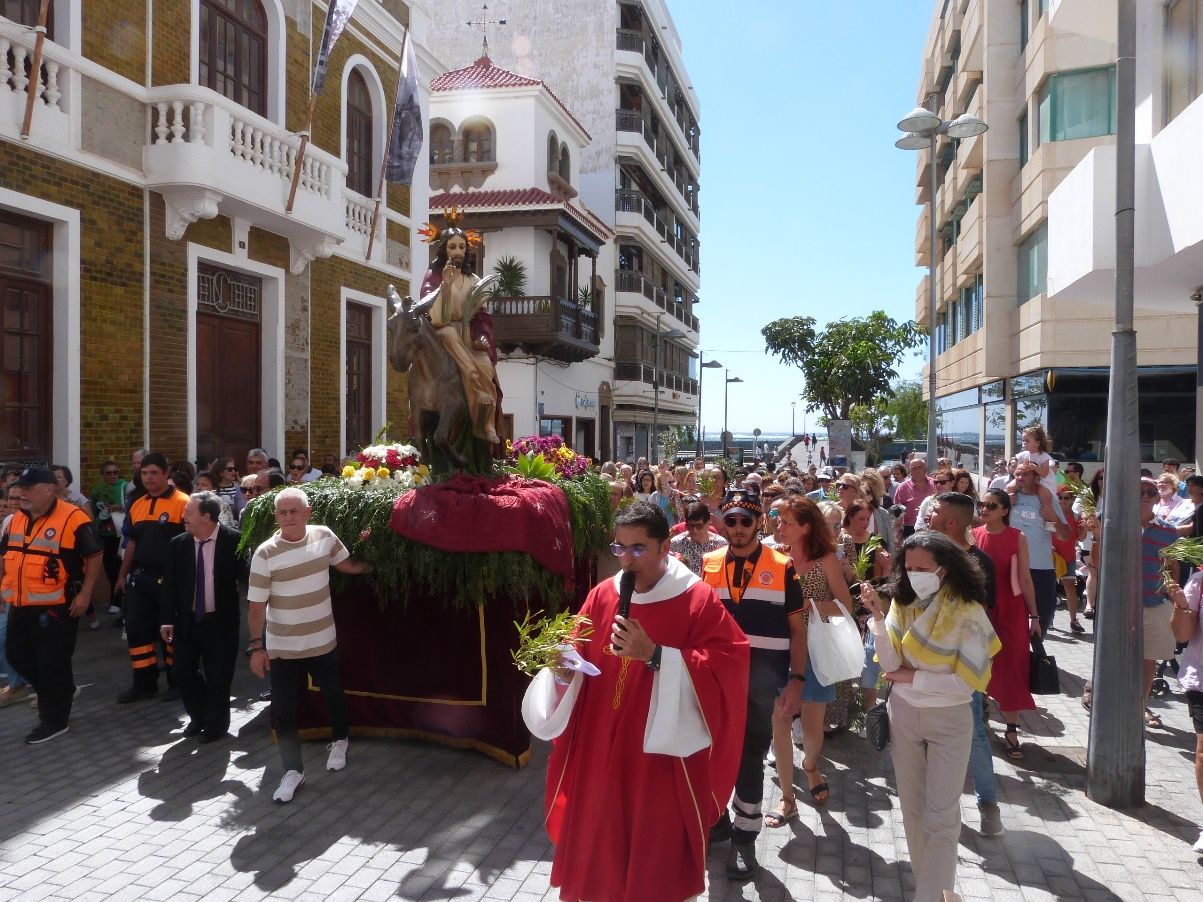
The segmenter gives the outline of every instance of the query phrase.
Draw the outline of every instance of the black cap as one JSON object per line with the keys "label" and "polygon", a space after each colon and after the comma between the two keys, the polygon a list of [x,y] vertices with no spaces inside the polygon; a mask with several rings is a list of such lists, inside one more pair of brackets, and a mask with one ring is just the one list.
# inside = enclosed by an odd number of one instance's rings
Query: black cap
{"label": "black cap", "polygon": [[46,468],[29,468],[24,470],[17,480],[15,481],[14,485],[22,488],[40,484],[48,484],[57,485],[57,478],[53,470]]}
{"label": "black cap", "polygon": [[745,489],[737,489],[727,493],[720,505],[720,512],[724,514],[737,511],[744,513],[750,516],[757,517],[763,514],[759,493]]}

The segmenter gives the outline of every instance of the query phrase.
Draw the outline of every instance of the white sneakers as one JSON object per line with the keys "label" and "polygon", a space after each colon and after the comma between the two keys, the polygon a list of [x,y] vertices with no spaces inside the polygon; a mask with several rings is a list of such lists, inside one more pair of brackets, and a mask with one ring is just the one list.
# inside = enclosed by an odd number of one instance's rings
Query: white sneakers
{"label": "white sneakers", "polygon": [[1192,851],[1203,855],[1203,829],[1201,829],[1199,837],[1193,846]]}
{"label": "white sneakers", "polygon": [[[283,776],[279,785],[273,796],[273,801],[280,803],[286,803],[291,802],[294,796],[305,784],[305,778],[302,772],[294,770],[288,770]],[[327,746],[328,752],[327,771],[340,771],[346,767],[349,742],[346,738],[332,742]]]}
{"label": "white sneakers", "polygon": [[342,739],[330,743],[327,747],[329,753],[327,761],[327,771],[337,771],[342,770],[346,765],[348,748],[348,739]]}
{"label": "white sneakers", "polygon": [[304,785],[305,779],[303,774],[295,770],[289,770],[284,775],[278,787],[273,796],[273,801],[280,803],[286,803],[291,802],[294,796]]}

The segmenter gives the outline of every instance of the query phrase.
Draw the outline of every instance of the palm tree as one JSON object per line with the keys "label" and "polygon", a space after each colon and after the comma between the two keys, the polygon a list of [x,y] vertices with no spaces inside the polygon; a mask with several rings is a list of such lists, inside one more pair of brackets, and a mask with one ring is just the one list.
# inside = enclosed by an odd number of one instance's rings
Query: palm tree
{"label": "palm tree", "polygon": [[526,296],[526,266],[522,261],[513,256],[507,256],[499,259],[494,266],[494,273],[499,277],[494,293],[495,297],[509,298],[522,297]]}

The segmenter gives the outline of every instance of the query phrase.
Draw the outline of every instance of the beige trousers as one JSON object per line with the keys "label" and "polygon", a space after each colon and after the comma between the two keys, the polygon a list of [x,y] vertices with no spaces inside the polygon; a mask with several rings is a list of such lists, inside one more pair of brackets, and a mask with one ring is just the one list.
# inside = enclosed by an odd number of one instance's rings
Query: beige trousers
{"label": "beige trousers", "polygon": [[972,741],[973,721],[970,703],[947,707],[915,707],[893,695],[889,701],[891,751],[911,865],[916,878],[915,902],[941,902],[944,890],[954,890],[957,859],[957,846],[961,829],[960,799],[964,786]]}

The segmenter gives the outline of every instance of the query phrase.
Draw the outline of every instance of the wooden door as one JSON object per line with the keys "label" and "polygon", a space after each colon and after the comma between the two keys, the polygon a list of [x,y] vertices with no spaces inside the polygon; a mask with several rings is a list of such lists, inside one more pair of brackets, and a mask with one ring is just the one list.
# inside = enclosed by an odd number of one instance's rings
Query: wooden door
{"label": "wooden door", "polygon": [[52,393],[53,349],[51,272],[52,268],[51,227],[47,223],[0,210],[0,462],[45,463],[50,460],[52,448]]}
{"label": "wooden door", "polygon": [[341,451],[359,450],[372,443],[373,378],[372,361],[373,354],[372,309],[364,305],[348,302],[346,312],[346,422],[345,426],[347,447]]}
{"label": "wooden door", "polygon": [[196,390],[197,456],[204,463],[218,456],[231,456],[240,466],[251,448],[262,446],[261,411],[262,380],[259,311],[261,284],[259,279],[202,265],[198,273],[198,309],[196,317]]}

